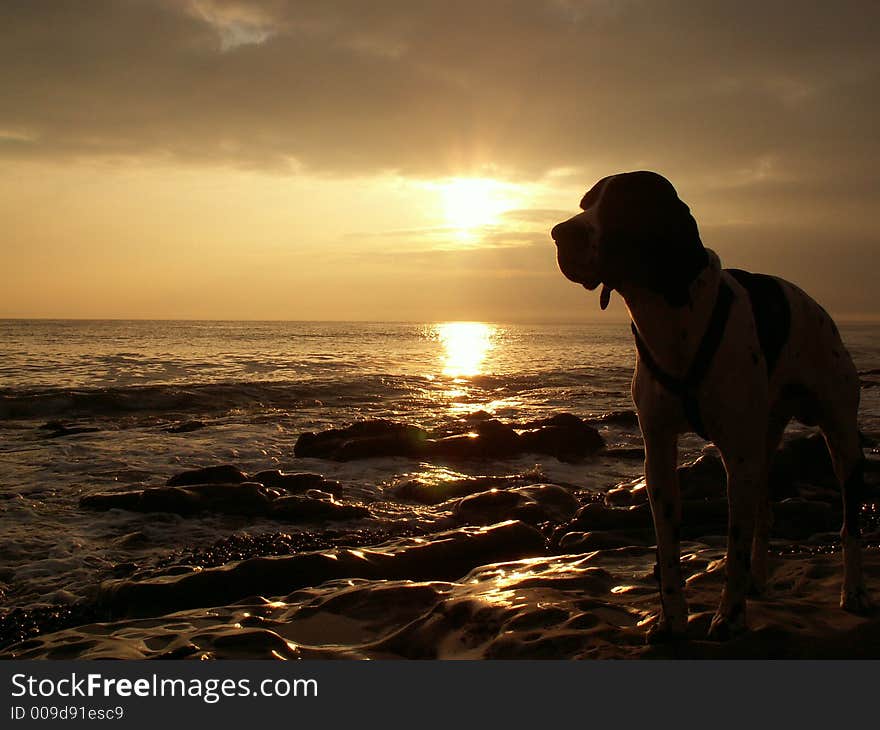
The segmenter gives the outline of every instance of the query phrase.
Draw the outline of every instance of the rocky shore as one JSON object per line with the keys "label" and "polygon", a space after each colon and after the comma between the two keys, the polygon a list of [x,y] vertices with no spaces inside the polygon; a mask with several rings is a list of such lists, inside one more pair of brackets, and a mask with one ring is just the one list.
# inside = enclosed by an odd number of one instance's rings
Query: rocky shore
{"label": "rocky shore", "polygon": [[[79,501],[82,510],[175,514],[186,521],[203,514],[232,515],[246,521],[279,523],[277,531],[173,554],[147,565],[122,565],[84,601],[52,611],[8,613],[0,624],[0,656],[7,658],[404,658],[843,657],[880,657],[880,616],[854,617],[837,608],[841,571],[837,534],[842,520],[840,499],[823,441],[816,435],[790,438],[775,458],[771,479],[774,517],[768,594],[749,603],[751,632],[724,645],[705,641],[705,631],[721,590],[727,511],[723,465],[713,448],[679,469],[683,501],[683,555],[691,613],[691,641],[671,646],[645,647],[643,634],[656,619],[659,601],[653,576],[654,538],[644,479],[606,485],[561,483],[535,472],[455,478],[436,483],[408,477],[383,486],[388,504],[412,505],[431,514],[431,529],[380,526],[375,517],[386,503],[364,502],[338,482],[311,471],[285,473],[275,469],[246,473],[231,463],[181,471],[159,486],[86,494]],[[623,459],[642,458],[638,449],[613,455],[595,425],[568,413],[537,421],[510,424],[480,415],[451,429],[433,432],[393,421],[367,421],[298,437],[295,453],[310,463],[395,458],[442,463],[543,455],[574,463],[603,455]],[[880,463],[876,445],[866,442],[868,491],[861,517],[867,543],[865,566],[870,590],[880,597]],[[282,530],[285,523],[302,529],[293,537]]]}

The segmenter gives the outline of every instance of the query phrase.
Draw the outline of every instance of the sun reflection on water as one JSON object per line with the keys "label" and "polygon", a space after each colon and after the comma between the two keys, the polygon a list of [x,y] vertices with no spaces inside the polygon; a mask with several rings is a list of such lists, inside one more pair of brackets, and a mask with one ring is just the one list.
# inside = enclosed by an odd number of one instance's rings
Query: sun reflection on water
{"label": "sun reflection on water", "polygon": [[435,330],[438,338],[444,347],[443,360],[443,375],[455,378],[471,377],[481,374],[485,358],[494,345],[493,341],[496,329],[493,325],[477,322],[448,322],[436,325]]}

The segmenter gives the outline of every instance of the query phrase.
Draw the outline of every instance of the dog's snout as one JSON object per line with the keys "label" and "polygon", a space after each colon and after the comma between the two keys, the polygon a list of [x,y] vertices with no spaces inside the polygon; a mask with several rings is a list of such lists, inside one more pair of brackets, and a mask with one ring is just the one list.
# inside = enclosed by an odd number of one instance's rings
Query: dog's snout
{"label": "dog's snout", "polygon": [[585,239],[587,234],[587,228],[579,221],[575,219],[569,219],[554,226],[551,232],[551,236],[557,244],[566,244],[577,243]]}
{"label": "dog's snout", "polygon": [[568,220],[555,225],[552,229],[550,235],[553,240],[558,243],[561,239],[566,237],[567,231],[570,236],[570,229],[572,221]]}

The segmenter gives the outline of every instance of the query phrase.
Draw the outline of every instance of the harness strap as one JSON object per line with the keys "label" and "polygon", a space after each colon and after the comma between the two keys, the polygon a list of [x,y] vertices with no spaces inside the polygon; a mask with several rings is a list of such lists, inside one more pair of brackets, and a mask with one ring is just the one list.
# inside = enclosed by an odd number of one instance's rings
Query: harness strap
{"label": "harness strap", "polygon": [[708,441],[708,435],[700,412],[697,389],[708,372],[723,336],[733,299],[733,291],[722,279],[719,284],[718,292],[712,314],[689,369],[682,379],[670,375],[659,367],[647,347],[633,322],[631,326],[640,360],[662,386],[681,399],[687,420],[697,434]]}

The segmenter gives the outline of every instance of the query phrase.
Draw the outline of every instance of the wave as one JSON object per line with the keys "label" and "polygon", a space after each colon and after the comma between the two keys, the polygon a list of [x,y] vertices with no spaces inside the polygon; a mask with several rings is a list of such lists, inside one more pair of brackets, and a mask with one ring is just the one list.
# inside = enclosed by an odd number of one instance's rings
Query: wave
{"label": "wave", "polygon": [[316,378],[297,381],[244,381],[137,385],[85,388],[0,388],[0,421],[37,418],[77,418],[131,414],[196,413],[223,413],[235,409],[281,409],[290,410],[318,405],[337,406],[405,399],[411,405],[434,402],[452,387],[466,387],[476,398],[523,395],[534,396],[538,391],[565,393],[574,387],[586,388],[598,394],[624,392],[628,386],[629,371],[614,369],[600,374],[595,371],[575,373],[569,370],[509,375],[480,375],[463,381],[450,378],[404,375],[363,375],[353,378]]}
{"label": "wave", "polygon": [[[184,385],[153,385],[84,389],[54,388],[24,391],[0,390],[0,420],[24,419],[31,418],[109,416],[136,413],[197,412],[201,413],[224,412],[232,409],[262,406],[266,408],[293,408],[306,402],[314,403],[324,393],[329,394],[329,385],[325,388],[278,382],[231,382]],[[335,390],[342,394],[346,388],[338,383]]]}

